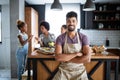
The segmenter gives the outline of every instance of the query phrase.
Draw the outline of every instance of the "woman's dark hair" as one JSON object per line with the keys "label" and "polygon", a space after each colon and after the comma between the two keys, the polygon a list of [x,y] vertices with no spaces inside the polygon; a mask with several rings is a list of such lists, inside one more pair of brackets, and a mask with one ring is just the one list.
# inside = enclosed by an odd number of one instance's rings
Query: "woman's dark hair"
{"label": "woman's dark hair", "polygon": [[22,28],[25,24],[26,23],[20,20],[17,20],[17,25],[18,29]]}
{"label": "woman's dark hair", "polygon": [[48,32],[50,28],[50,27],[48,22],[44,21],[40,23],[40,26],[44,26],[47,30]]}
{"label": "woman's dark hair", "polygon": [[66,29],[67,29],[67,26],[66,25],[62,25],[63,28]]}
{"label": "woman's dark hair", "polygon": [[77,20],[77,13],[73,11],[69,12],[68,12],[66,16],[66,19],[73,17],[76,17]]}

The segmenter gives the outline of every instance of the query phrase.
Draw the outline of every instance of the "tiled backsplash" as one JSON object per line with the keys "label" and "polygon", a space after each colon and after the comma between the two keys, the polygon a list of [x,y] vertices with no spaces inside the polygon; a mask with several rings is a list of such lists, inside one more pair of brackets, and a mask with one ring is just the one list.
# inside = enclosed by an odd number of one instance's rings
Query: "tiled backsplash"
{"label": "tiled backsplash", "polygon": [[110,45],[109,43],[110,47],[120,47],[120,30],[80,30],[80,32],[86,34],[88,37],[90,41],[90,45],[105,45],[106,36],[109,40],[110,42]]}

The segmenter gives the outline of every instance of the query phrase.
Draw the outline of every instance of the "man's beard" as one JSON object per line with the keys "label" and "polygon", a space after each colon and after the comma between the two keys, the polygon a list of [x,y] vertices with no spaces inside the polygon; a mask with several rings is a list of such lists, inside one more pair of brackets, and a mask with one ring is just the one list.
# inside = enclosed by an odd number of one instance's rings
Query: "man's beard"
{"label": "man's beard", "polygon": [[68,28],[69,29],[67,30],[71,32],[75,30],[75,27],[70,25]]}

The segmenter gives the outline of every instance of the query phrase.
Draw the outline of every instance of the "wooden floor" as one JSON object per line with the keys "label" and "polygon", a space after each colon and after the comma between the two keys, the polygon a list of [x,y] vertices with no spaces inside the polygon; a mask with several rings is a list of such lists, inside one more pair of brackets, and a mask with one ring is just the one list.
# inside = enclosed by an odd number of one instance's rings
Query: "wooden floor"
{"label": "wooden floor", "polygon": [[[0,69],[0,80],[19,80],[17,78],[15,79],[11,79],[10,72],[10,70],[6,69]],[[112,70],[111,74],[112,78],[111,80],[114,80],[114,72]],[[119,79],[117,80],[120,80],[120,72],[119,75]]]}

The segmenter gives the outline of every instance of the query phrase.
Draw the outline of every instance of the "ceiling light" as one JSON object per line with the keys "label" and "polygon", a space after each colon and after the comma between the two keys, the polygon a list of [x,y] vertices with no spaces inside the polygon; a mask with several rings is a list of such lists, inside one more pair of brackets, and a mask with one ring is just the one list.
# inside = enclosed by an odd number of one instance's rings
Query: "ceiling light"
{"label": "ceiling light", "polygon": [[59,1],[60,0],[54,0],[54,1],[51,6],[51,9],[60,10],[62,10],[62,6]]}
{"label": "ceiling light", "polygon": [[87,0],[83,8],[83,11],[91,11],[95,10],[95,5],[91,0]]}

